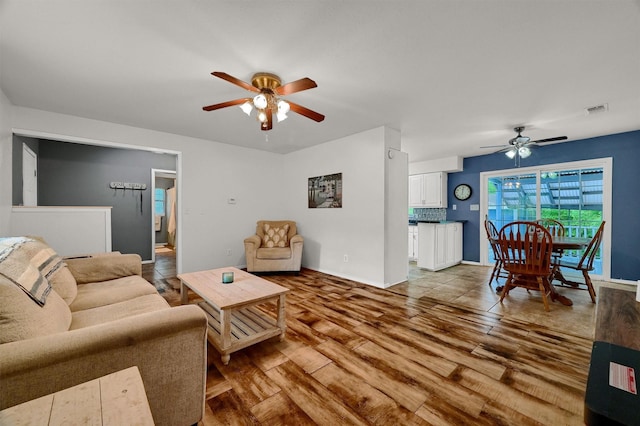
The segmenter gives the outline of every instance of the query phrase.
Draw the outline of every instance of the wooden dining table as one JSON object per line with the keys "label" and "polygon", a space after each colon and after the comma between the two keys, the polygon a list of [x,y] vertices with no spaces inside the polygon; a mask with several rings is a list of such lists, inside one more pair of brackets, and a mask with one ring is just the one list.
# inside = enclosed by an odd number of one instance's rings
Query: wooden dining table
{"label": "wooden dining table", "polygon": [[[552,250],[560,254],[566,250],[581,250],[588,246],[591,241],[590,238],[559,236],[552,236]],[[566,279],[559,268],[554,268],[552,278],[551,276],[550,281],[557,280],[566,286],[575,287],[571,282]]]}
{"label": "wooden dining table", "polygon": [[[568,250],[579,250],[588,246],[591,240],[590,238],[563,236],[552,236],[552,250],[559,253]],[[573,304],[572,300],[557,292],[556,288],[552,283],[553,280],[557,280],[566,285],[573,287],[570,283],[562,274],[559,268],[554,268],[550,276],[549,280],[551,299],[553,301],[557,301],[566,306],[572,306]],[[495,288],[498,293],[502,290],[503,286],[499,286]]]}

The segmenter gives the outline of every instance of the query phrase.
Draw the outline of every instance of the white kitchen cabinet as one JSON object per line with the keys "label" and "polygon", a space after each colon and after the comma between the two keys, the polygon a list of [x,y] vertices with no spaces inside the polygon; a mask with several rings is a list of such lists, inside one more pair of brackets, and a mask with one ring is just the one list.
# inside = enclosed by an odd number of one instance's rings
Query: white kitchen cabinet
{"label": "white kitchen cabinet", "polygon": [[433,173],[413,175],[409,176],[409,207],[438,208],[447,207],[447,174],[442,171],[437,173]]}
{"label": "white kitchen cabinet", "polygon": [[417,260],[419,247],[418,244],[418,226],[409,226],[408,233],[408,254],[409,260]]}
{"label": "white kitchen cabinet", "polygon": [[417,266],[428,270],[435,271],[454,266],[462,261],[462,233],[463,225],[459,222],[431,224],[433,223],[418,223],[419,245],[419,255],[417,261]]}

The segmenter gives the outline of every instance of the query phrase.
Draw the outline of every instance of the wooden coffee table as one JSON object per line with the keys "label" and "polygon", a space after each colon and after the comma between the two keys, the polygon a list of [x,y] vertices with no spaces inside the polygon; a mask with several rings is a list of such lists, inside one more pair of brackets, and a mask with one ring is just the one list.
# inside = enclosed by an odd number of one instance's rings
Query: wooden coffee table
{"label": "wooden coffee table", "polygon": [[[222,362],[227,366],[231,353],[267,339],[278,336],[283,340],[286,332],[285,311],[285,296],[289,289],[233,267],[226,267],[217,269],[181,274],[177,276],[181,282],[181,304],[188,304],[188,290],[191,290],[204,300],[198,304],[208,316],[208,340],[221,354]],[[278,316],[275,320],[255,306],[271,301],[276,302]],[[234,272],[234,283],[222,284],[222,272]]]}

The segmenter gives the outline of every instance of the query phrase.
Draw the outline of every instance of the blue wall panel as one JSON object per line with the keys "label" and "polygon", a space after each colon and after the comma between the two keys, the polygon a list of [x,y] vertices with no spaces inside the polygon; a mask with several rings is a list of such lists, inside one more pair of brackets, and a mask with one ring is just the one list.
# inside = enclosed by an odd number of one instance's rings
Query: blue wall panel
{"label": "blue wall panel", "polygon": [[[529,158],[521,160],[521,167],[527,167],[608,157],[613,157],[612,190],[612,221],[605,226],[611,226],[611,277],[635,281],[640,279],[640,205],[640,192],[637,187],[640,180],[640,131],[636,131],[536,147]],[[469,261],[480,261],[480,229],[484,227],[481,212],[469,210],[470,204],[480,204],[480,173],[488,171],[514,169],[514,162],[500,152],[481,156],[465,158],[462,172],[448,174],[448,192],[449,206],[447,213],[447,220],[465,220],[463,258]],[[453,195],[454,187],[461,183],[467,183],[474,189],[471,198],[465,201],[457,201]],[[453,203],[457,204],[457,210],[450,209]]]}

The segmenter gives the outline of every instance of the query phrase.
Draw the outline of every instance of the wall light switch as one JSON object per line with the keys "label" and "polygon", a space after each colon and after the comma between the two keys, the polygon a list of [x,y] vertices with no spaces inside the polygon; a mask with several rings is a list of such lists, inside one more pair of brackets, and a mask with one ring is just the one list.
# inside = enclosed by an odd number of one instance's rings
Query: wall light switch
{"label": "wall light switch", "polygon": [[452,205],[452,210],[457,210],[457,205],[455,204]]}
{"label": "wall light switch", "polygon": [[470,207],[470,211],[479,211],[479,204],[471,204]]}

